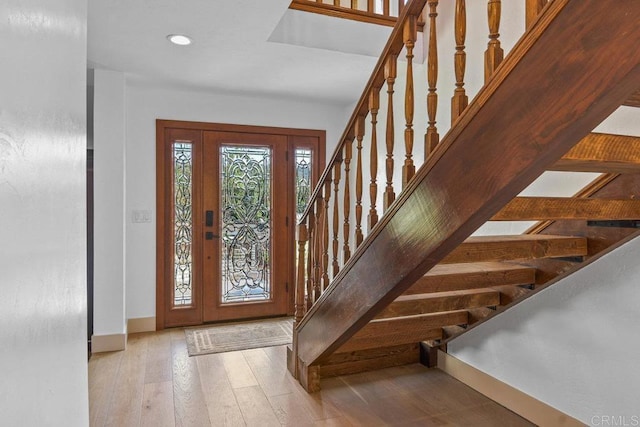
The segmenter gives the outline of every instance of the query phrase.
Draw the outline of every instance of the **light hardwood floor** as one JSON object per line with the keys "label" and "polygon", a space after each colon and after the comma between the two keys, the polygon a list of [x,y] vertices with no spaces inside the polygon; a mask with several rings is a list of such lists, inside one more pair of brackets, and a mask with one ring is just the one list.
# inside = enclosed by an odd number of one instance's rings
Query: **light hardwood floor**
{"label": "light hardwood floor", "polygon": [[355,425],[378,426],[386,425],[405,426],[457,425],[462,426],[518,426],[531,424],[437,369],[430,370],[418,364],[323,380],[321,392],[309,396],[290,376],[286,368],[286,348],[281,346],[193,357],[188,356],[183,329],[173,329],[159,332],[129,335],[127,351],[93,355],[89,362],[89,389],[91,426],[241,426],[348,426]]}

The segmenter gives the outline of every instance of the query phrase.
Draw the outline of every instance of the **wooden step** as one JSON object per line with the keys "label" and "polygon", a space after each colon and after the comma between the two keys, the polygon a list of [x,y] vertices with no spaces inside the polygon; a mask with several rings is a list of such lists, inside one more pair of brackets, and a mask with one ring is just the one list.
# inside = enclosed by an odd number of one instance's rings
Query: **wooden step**
{"label": "wooden step", "polygon": [[[529,284],[535,283],[535,268],[499,262],[477,262],[475,263],[445,264],[437,265],[415,283],[412,287],[405,291],[404,295],[422,294],[438,292],[448,292],[452,291],[485,288],[491,286]],[[389,306],[394,306],[395,302]]]}
{"label": "wooden step", "polygon": [[496,261],[542,258],[587,256],[587,242],[585,238],[580,237],[545,235],[534,235],[490,236],[474,236],[467,239],[447,256],[441,263],[452,263]]}
{"label": "wooden step", "polygon": [[636,107],[640,107],[640,90],[638,90],[631,96],[625,101],[623,105]]}
{"label": "wooden step", "polygon": [[479,307],[494,306],[500,305],[500,290],[488,289],[483,289],[432,293],[401,296],[375,317],[378,319],[395,318],[406,316],[421,315],[446,311],[458,310],[462,310]]}
{"label": "wooden step", "polygon": [[391,318],[371,321],[335,352],[340,353],[412,343],[428,340],[440,339],[442,334],[442,327],[451,325],[466,324],[468,320],[468,313],[463,310],[453,310],[449,311],[439,310],[438,307],[474,308],[497,304],[499,300],[499,292],[490,290],[469,292],[465,295],[447,295],[438,298],[434,296],[433,299],[438,301],[433,307],[435,313],[422,315]]}
{"label": "wooden step", "polygon": [[417,342],[408,344],[404,344],[396,346],[375,348],[371,349],[338,353],[334,353],[325,360],[323,360],[320,366],[320,377],[325,378],[340,375],[347,375],[367,371],[375,370],[393,366],[398,366],[411,364],[420,362],[420,344]]}
{"label": "wooden step", "polygon": [[492,217],[492,221],[524,221],[557,220],[627,220],[640,219],[640,200],[627,199],[621,200],[586,198],[535,197],[517,197],[508,203],[499,213]]}
{"label": "wooden step", "polygon": [[597,133],[591,133],[577,144],[548,170],[560,171],[616,173],[631,173],[640,172],[640,137]]}

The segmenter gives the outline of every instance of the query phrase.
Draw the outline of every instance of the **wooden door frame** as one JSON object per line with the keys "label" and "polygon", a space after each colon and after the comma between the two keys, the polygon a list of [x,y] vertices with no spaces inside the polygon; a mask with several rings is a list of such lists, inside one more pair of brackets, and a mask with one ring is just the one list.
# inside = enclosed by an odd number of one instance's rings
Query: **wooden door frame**
{"label": "wooden door frame", "polygon": [[[165,207],[167,201],[165,187],[159,183],[166,183],[167,155],[165,140],[166,129],[178,129],[202,131],[234,132],[239,133],[287,136],[288,150],[295,146],[297,140],[308,141],[313,138],[317,138],[317,161],[313,175],[314,186],[325,166],[326,146],[326,130],[316,130],[245,125],[244,125],[184,121],[157,119],[156,124],[156,281],[156,330],[161,330],[165,328],[165,308],[167,295],[165,295],[167,261],[166,252],[170,244],[165,239],[168,220]],[[289,284],[288,313],[293,315],[295,274],[293,267],[289,268]],[[293,260],[295,255],[294,232],[290,232],[291,237],[287,245],[288,249],[289,259]],[[295,222],[293,217],[290,222],[291,230],[295,230]],[[289,175],[294,170],[290,167]],[[301,145],[309,144],[302,141]],[[292,179],[291,174],[288,179]]]}

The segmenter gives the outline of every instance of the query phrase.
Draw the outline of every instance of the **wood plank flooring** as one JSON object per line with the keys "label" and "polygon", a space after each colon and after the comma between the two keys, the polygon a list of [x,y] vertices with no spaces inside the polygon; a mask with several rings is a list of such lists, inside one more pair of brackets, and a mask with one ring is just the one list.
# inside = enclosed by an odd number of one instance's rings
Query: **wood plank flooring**
{"label": "wood plank flooring", "polygon": [[203,426],[420,426],[440,425],[481,426],[528,426],[533,425],[435,368],[430,370],[418,364],[323,380],[321,392],[308,395],[286,370],[286,348],[282,346],[192,357],[188,357],[183,329],[172,329],[159,332],[129,335],[127,351],[92,355],[89,365],[90,426]]}

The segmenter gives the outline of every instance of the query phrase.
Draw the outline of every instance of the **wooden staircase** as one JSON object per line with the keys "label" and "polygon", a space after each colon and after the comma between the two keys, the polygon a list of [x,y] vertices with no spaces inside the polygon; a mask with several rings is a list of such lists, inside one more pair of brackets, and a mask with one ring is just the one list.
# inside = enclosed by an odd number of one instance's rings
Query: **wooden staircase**
{"label": "wooden staircase", "polygon": [[[309,392],[319,389],[319,378],[420,361],[433,366],[433,348],[446,348],[447,342],[517,304],[638,235],[640,227],[640,137],[588,133],[622,103],[631,105],[640,81],[640,52],[628,50],[640,43],[640,35],[623,29],[634,28],[640,17],[640,5],[632,2],[591,1],[577,2],[557,0],[548,4],[538,19],[470,105],[463,112],[415,176],[405,159],[406,186],[365,238],[359,237],[362,178],[356,172],[356,250],[350,255],[349,165],[351,158],[350,141],[358,141],[357,170],[361,170],[362,114],[377,114],[376,97],[367,92],[381,89],[382,84],[376,73],[389,77],[389,68],[385,52],[344,135],[340,146],[317,188],[300,233],[294,344],[289,355],[289,369]],[[544,171],[597,172],[604,174],[573,197],[522,197],[518,194]],[[329,239],[331,183],[335,184],[333,204],[337,206],[341,164],[345,166],[344,265],[337,266],[336,209],[334,213],[334,242]],[[540,221],[524,234],[504,236],[469,236],[486,221]],[[408,2],[387,48],[397,52],[397,31],[411,44],[411,16],[418,17],[427,0],[416,0]],[[330,263],[329,249],[333,247],[334,263]],[[550,75],[563,84],[549,82]],[[331,264],[335,268],[329,282]]]}

